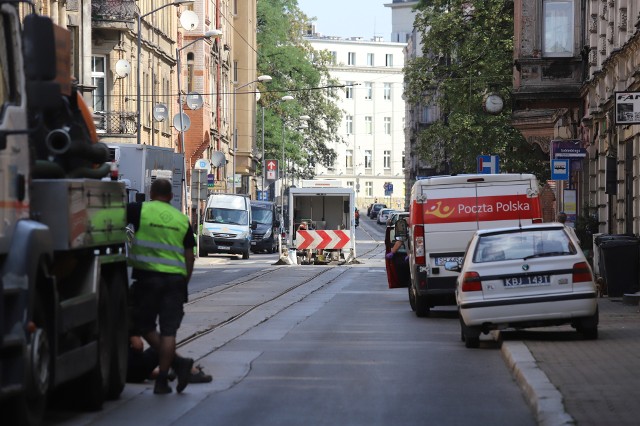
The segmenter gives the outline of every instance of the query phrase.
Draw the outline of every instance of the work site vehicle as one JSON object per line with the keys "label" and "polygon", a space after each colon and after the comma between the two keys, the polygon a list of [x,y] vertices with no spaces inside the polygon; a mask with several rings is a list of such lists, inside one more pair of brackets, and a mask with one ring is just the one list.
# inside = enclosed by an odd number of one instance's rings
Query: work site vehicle
{"label": "work site vehicle", "polygon": [[455,292],[457,273],[444,269],[445,263],[451,261],[461,263],[466,248],[475,231],[481,229],[526,225],[542,222],[537,178],[531,174],[464,174],[466,175],[436,176],[416,181],[411,190],[409,223],[410,231],[408,240],[410,277],[409,291],[409,302],[417,316],[428,316],[431,307],[442,305],[456,305]]}
{"label": "work site vehicle", "polygon": [[[22,19],[18,4],[0,0],[0,115],[0,415],[4,425],[35,425],[41,423],[48,398],[57,397],[89,409],[99,409],[106,398],[117,398],[125,386],[128,348],[126,241],[126,195],[123,183],[101,180],[110,173],[109,149],[98,141],[91,113],[71,80],[70,64],[71,34],[45,17],[29,13]],[[24,11],[33,5],[23,3]]]}
{"label": "work site vehicle", "polygon": [[295,259],[297,264],[327,264],[333,262],[343,262],[348,263],[355,260],[355,218],[353,213],[355,209],[355,198],[354,189],[341,187],[340,181],[322,180],[303,180],[300,188],[289,187],[289,218],[289,229],[286,249],[287,253],[296,253]]}

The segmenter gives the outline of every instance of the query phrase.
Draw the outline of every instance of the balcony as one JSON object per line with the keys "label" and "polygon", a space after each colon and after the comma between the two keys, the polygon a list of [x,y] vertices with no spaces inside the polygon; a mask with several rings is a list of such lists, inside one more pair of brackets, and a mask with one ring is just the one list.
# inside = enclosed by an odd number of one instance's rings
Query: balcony
{"label": "balcony", "polygon": [[110,112],[94,112],[94,124],[95,122],[97,132],[101,134],[120,135],[132,135],[136,134],[136,112],[118,111],[112,111]]}
{"label": "balcony", "polygon": [[93,27],[126,30],[129,26],[135,22],[137,10],[136,0],[93,0],[91,4],[92,10],[92,19]]}

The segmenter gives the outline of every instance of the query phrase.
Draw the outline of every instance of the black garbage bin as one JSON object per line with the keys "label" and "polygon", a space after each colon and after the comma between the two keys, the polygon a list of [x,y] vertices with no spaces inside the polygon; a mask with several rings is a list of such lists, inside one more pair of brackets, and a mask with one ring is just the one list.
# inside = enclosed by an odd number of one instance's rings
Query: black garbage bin
{"label": "black garbage bin", "polygon": [[621,297],[625,294],[636,293],[640,288],[639,281],[640,277],[639,275],[640,269],[638,265],[640,258],[640,238],[630,235],[605,235],[596,236],[595,242],[599,249],[599,267],[601,275],[605,281],[607,289],[607,293],[609,297]]}

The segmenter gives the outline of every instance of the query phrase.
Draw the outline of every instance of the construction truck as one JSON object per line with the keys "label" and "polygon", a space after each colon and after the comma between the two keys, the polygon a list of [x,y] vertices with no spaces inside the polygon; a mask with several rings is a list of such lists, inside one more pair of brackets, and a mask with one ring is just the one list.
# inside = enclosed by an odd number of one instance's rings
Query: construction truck
{"label": "construction truck", "polygon": [[355,218],[353,213],[355,209],[355,196],[353,188],[342,187],[340,181],[326,180],[303,180],[300,187],[289,187],[289,228],[286,251],[287,258],[293,259],[292,253],[296,253],[295,260],[297,264],[315,264],[350,263],[355,260]]}
{"label": "construction truck", "polygon": [[70,70],[71,35],[67,30],[52,23],[51,19],[34,14],[23,15],[18,9],[20,3],[0,0],[0,126],[0,411],[3,425],[31,425],[40,424],[49,398],[75,402],[88,409],[99,409],[106,398],[117,398],[125,385],[128,348],[126,240],[126,193],[123,183],[101,180],[111,172],[108,147],[98,142],[92,115],[72,81]]}
{"label": "construction truck", "polygon": [[150,187],[154,180],[160,178],[166,179],[172,182],[173,196],[171,203],[177,210],[182,210],[184,170],[184,155],[169,148],[154,146],[134,144],[108,143],[110,161],[117,167],[118,180],[122,180],[125,184],[130,201],[144,201],[150,199]]}

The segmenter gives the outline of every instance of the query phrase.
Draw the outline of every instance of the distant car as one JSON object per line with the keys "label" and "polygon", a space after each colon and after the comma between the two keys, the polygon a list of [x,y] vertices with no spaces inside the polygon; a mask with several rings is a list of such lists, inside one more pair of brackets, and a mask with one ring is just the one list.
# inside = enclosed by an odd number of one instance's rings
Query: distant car
{"label": "distant car", "polygon": [[379,224],[386,225],[386,222],[388,218],[391,213],[395,212],[395,210],[390,208],[384,208],[380,209],[376,218],[376,222]]}
{"label": "distant car", "polygon": [[387,205],[383,203],[374,203],[371,208],[371,209],[369,213],[369,217],[372,219],[376,219],[379,211],[383,208],[387,208]]}
{"label": "distant car", "polygon": [[597,291],[591,269],[582,251],[562,224],[539,224],[534,225],[476,231],[469,244],[462,265],[452,261],[445,263],[445,270],[460,271],[456,287],[456,302],[460,313],[461,335],[466,347],[478,347],[480,333],[487,333],[492,329],[513,328],[524,328],[570,324],[587,339],[598,339],[598,319]]}
{"label": "distant car", "polygon": [[386,224],[388,227],[391,226],[395,226],[396,223],[398,219],[402,218],[406,220],[408,220],[409,216],[409,212],[401,211],[395,211],[389,215],[387,219]]}

